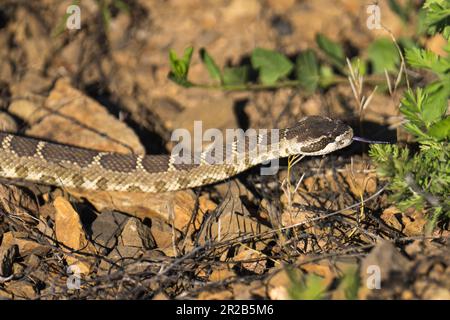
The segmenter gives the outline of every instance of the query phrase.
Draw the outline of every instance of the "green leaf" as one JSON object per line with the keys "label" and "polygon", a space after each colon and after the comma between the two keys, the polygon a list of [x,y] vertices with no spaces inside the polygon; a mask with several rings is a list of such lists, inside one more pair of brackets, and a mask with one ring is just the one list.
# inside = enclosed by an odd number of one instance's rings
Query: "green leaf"
{"label": "green leaf", "polygon": [[[63,33],[66,29],[66,26],[68,18],[72,15],[71,14],[66,12],[58,23],[56,27],[52,30],[51,35],[51,37],[56,37]],[[75,5],[80,6],[80,0],[73,0],[71,4],[71,5]]]}
{"label": "green leaf", "polygon": [[438,140],[442,140],[450,138],[450,116],[447,116],[446,118],[436,123],[431,126],[428,132],[429,135],[438,139]]}
{"label": "green leaf", "polygon": [[427,124],[430,124],[437,120],[441,119],[444,114],[446,113],[448,105],[447,101],[450,94],[450,83],[442,82],[438,81],[428,85],[424,88],[424,92],[427,96],[423,103],[422,110],[422,114],[423,118]]}
{"label": "green leaf", "polygon": [[315,53],[313,50],[310,49],[298,55],[296,62],[296,75],[302,88],[304,88],[307,92],[311,93],[315,91],[319,83],[320,76],[319,73],[319,65],[316,58]]}
{"label": "green leaf", "polygon": [[274,84],[278,80],[283,77],[287,76],[291,71],[293,67],[293,63],[282,54],[278,52],[270,50],[260,48],[256,48],[252,53],[251,58],[251,63],[254,68],[259,70],[260,81],[264,84]]}
{"label": "green leaf", "polygon": [[126,13],[130,13],[130,9],[128,4],[121,0],[114,0],[113,4],[114,4],[115,7],[121,11],[125,12]]}
{"label": "green leaf", "polygon": [[450,1],[446,0],[427,0],[423,6],[426,11],[425,23],[428,27],[428,33],[432,35],[438,33],[442,33],[445,38],[448,39],[450,38]]}
{"label": "green leaf", "polygon": [[425,68],[433,71],[434,72],[442,75],[446,73],[450,70],[450,58],[444,58],[440,57],[432,51],[421,49],[414,47],[416,48],[407,49],[405,54],[407,62],[412,66],[416,68]]}
{"label": "green leaf", "polygon": [[202,61],[205,65],[212,79],[217,81],[222,82],[222,77],[221,72],[219,68],[212,57],[210,56],[206,50],[207,49],[202,48],[201,50],[200,48],[200,56]]}
{"label": "green leaf", "polygon": [[384,70],[391,71],[397,71],[397,65],[400,61],[400,57],[396,47],[394,43],[390,39],[386,38],[380,38],[373,42],[368,48],[368,55],[369,59],[372,63],[374,73],[384,73]]}
{"label": "green leaf", "polygon": [[106,3],[102,3],[101,10],[103,20],[105,28],[108,29],[110,24],[111,18],[111,13]]}
{"label": "green leaf", "polygon": [[177,84],[186,88],[192,87],[193,85],[192,83],[185,78],[180,78],[176,76],[171,72],[168,76],[169,79]]}
{"label": "green leaf", "polygon": [[342,291],[344,294],[346,299],[349,300],[355,300],[358,298],[358,294],[360,282],[360,276],[359,278],[358,268],[353,266],[345,270],[343,277],[341,277],[339,285],[337,289],[338,291]]}
{"label": "green leaf", "polygon": [[291,287],[288,288],[288,291],[292,299],[301,300],[318,300],[323,298],[326,290],[326,286],[324,284],[323,278],[319,276],[314,274],[302,275],[299,277],[292,272],[288,272],[288,275],[291,280]]}
{"label": "green leaf", "polygon": [[337,43],[332,41],[328,38],[325,36],[321,34],[317,34],[316,38],[316,42],[321,50],[326,54],[333,64],[337,66],[338,68],[343,69],[345,65],[345,54],[343,49],[341,45]]}
{"label": "green leaf", "polygon": [[171,68],[171,72],[172,78],[175,78],[182,82],[184,82],[187,78],[191,59],[193,51],[193,47],[188,47],[184,52],[183,57],[179,60],[175,51],[171,49],[169,53],[169,59]]}
{"label": "green leaf", "polygon": [[244,84],[247,82],[248,76],[248,66],[242,66],[240,67],[225,67],[223,70],[223,77],[222,75],[224,85],[239,85]]}
{"label": "green leaf", "polygon": [[332,68],[326,65],[321,65],[320,68],[320,85],[325,88],[333,84],[335,79],[335,75]]}

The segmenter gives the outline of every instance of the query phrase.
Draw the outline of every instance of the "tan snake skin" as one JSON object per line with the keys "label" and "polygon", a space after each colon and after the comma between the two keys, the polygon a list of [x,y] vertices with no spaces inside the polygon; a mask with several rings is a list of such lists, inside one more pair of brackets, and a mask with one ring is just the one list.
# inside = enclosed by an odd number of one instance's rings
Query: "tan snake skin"
{"label": "tan snake skin", "polygon": [[[151,192],[156,193],[190,188],[213,183],[229,178],[253,166],[268,160],[296,154],[311,155],[323,155],[345,147],[351,143],[353,135],[352,129],[340,121],[318,116],[312,116],[301,119],[294,127],[279,130],[279,140],[265,144],[265,149],[260,145],[252,145],[248,136],[242,141],[236,140],[214,159],[208,159],[205,150],[201,155],[201,163],[177,164],[175,156],[165,155],[154,155],[140,156],[128,154],[101,152],[62,145],[0,132],[0,178],[16,179],[70,188],[93,190],[141,192]],[[258,142],[271,140],[270,133],[264,136],[258,135]]]}

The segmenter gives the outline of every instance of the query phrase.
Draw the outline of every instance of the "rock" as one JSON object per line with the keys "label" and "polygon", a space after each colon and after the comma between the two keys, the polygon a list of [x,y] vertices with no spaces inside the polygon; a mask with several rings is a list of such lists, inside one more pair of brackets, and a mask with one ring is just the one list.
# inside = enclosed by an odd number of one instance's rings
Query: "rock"
{"label": "rock", "polygon": [[69,265],[76,265],[79,269],[80,273],[87,274],[89,273],[94,261],[92,257],[88,257],[76,254],[73,254],[73,251],[81,251],[87,253],[95,253],[95,247],[87,239],[78,214],[67,200],[61,197],[57,197],[54,201],[54,205],[56,210],[55,217],[55,231],[57,240],[65,246],[61,249],[66,252],[66,259]]}
{"label": "rock", "polygon": [[109,250],[113,248],[117,243],[117,239],[121,232],[125,223],[128,218],[126,215],[116,212],[112,211],[108,211],[100,214],[94,221],[91,226],[92,238],[95,244],[98,245],[99,250],[104,253]]}
{"label": "rock", "polygon": [[377,244],[364,259],[361,264],[360,270],[360,274],[362,286],[358,296],[361,298],[365,298],[372,292],[377,289],[386,289],[397,286],[402,286],[407,280],[406,278],[410,268],[411,264],[408,259],[403,256],[388,240],[380,240]]}
{"label": "rock", "polygon": [[16,121],[7,113],[3,112],[0,112],[0,131],[5,132],[10,132],[12,133],[17,132],[18,128]]}
{"label": "rock", "polygon": [[360,198],[366,193],[372,194],[376,192],[377,186],[377,176],[375,171],[369,171],[368,165],[362,162],[358,162],[351,165],[347,165],[344,173],[343,174],[351,192],[356,196],[354,197]]}
{"label": "rock", "polygon": [[27,281],[14,281],[6,284],[6,288],[10,293],[12,295],[13,299],[34,299],[37,297],[37,293],[33,284]]}
{"label": "rock", "polygon": [[[3,242],[0,248],[0,277],[4,279],[5,278],[10,277],[13,273],[13,264],[15,259],[18,255],[19,250],[17,245],[8,246],[8,248]],[[2,282],[1,280],[0,283]]]}
{"label": "rock", "polygon": [[[229,195],[224,199],[221,205],[216,210],[212,211],[205,222],[206,226],[202,228],[202,232],[199,236],[200,242],[202,244],[206,241],[222,241],[240,236],[245,236],[263,233],[270,230],[267,226],[259,222],[256,218],[252,217],[250,213],[242,202],[239,196]],[[264,248],[264,243],[260,241],[258,244],[257,250]]]}
{"label": "rock", "polygon": [[229,22],[237,19],[244,18],[249,19],[253,18],[254,19],[258,18],[261,8],[261,4],[256,0],[232,0],[230,4],[223,10],[223,17],[225,21]]}
{"label": "rock", "polygon": [[383,211],[380,217],[386,224],[399,231],[406,234],[408,236],[417,236],[422,235],[425,228],[428,222],[422,210],[408,210],[405,212],[400,211],[397,207],[391,206]]}
{"label": "rock", "polygon": [[26,133],[27,135],[34,136],[61,143],[102,151],[110,151],[126,153],[132,151],[137,154],[144,154],[144,149],[135,133],[122,122],[117,119],[110,114],[107,109],[92,99],[72,87],[66,79],[58,80],[45,103],[46,109],[41,117],[41,121],[32,126]]}
{"label": "rock", "polygon": [[126,222],[122,232],[119,238],[119,244],[123,246],[135,247],[145,249],[150,249],[155,247],[155,241],[152,236],[150,228],[142,223],[139,219],[130,217]]}
{"label": "rock", "polygon": [[[173,223],[176,229],[183,230],[190,221],[196,207],[196,196],[191,190],[185,190],[174,192],[155,194],[133,192],[111,192],[93,191],[88,193],[71,190],[71,192],[75,197],[88,200],[99,212],[114,210],[127,213],[143,220],[147,218],[151,219],[156,217],[172,224]],[[199,211],[194,222],[195,228],[199,227],[203,217],[203,213],[211,210],[216,206],[213,202],[205,198],[200,201]]]}
{"label": "rock", "polygon": [[39,211],[38,206],[34,197],[32,197],[26,192],[22,189],[13,185],[6,185],[0,184],[0,207],[3,208],[4,212],[14,214],[18,218],[25,222],[32,224],[36,224],[35,216]]}
{"label": "rock", "polygon": [[41,262],[41,258],[35,254],[32,254],[27,257],[26,262],[27,267],[33,270],[39,269],[38,268]]}
{"label": "rock", "polygon": [[34,254],[41,256],[43,256],[49,252],[51,248],[48,246],[39,243],[32,240],[25,239],[19,238],[20,234],[18,233],[8,232],[3,235],[2,245],[8,246],[17,245],[19,250],[20,257],[25,257],[29,255]]}
{"label": "rock", "polygon": [[[118,245],[109,253],[106,260],[102,259],[100,264],[98,268],[99,269],[98,274],[101,275],[116,271],[126,267],[134,263],[143,256],[144,252],[141,248]],[[113,262],[114,264],[110,263]]]}
{"label": "rock", "polygon": [[222,268],[218,269],[214,269],[211,273],[209,277],[209,281],[216,282],[218,282],[226,280],[234,276],[236,276],[235,272],[227,268]]}
{"label": "rock", "polygon": [[8,111],[12,114],[26,121],[30,122],[37,119],[41,116],[45,114],[44,113],[37,104],[29,100],[21,99],[15,99],[9,106]]}
{"label": "rock", "polygon": [[291,299],[288,289],[291,284],[291,280],[286,270],[278,270],[274,275],[270,277],[267,285],[269,298],[273,300],[286,300]]}
{"label": "rock", "polygon": [[260,275],[264,273],[266,269],[267,259],[262,253],[249,248],[245,248],[238,253],[233,259],[233,261],[241,261],[241,267],[246,270]]}
{"label": "rock", "polygon": [[276,12],[280,13],[281,12],[285,12],[291,8],[295,3],[297,1],[293,0],[268,0],[267,4]]}
{"label": "rock", "polygon": [[166,222],[157,218],[151,220],[152,225],[151,226],[151,232],[154,237],[156,243],[156,247],[163,251],[167,256],[174,256],[178,253],[174,251],[174,247],[177,241],[183,235],[180,231],[176,229]]}
{"label": "rock", "polygon": [[219,291],[205,291],[200,293],[197,298],[199,300],[229,300],[236,299],[232,291],[228,290],[221,290]]}

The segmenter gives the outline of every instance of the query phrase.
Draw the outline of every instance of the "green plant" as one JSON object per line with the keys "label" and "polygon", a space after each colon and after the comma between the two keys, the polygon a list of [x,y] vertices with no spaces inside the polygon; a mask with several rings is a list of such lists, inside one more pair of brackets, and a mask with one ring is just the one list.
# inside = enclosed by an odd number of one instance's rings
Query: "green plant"
{"label": "green plant", "polygon": [[288,287],[288,291],[290,298],[297,300],[317,300],[325,298],[326,287],[324,284],[324,279],[318,275],[312,274],[302,274],[295,270],[291,269],[287,271],[288,276],[291,281],[291,285]]}
{"label": "green plant", "polygon": [[356,300],[358,297],[359,288],[361,280],[358,272],[358,268],[354,267],[349,267],[339,279],[339,284],[337,290],[338,292],[342,292],[345,299],[350,300]]}
{"label": "green plant", "polygon": [[377,165],[380,175],[389,179],[389,188],[392,192],[390,199],[402,210],[411,207],[427,210],[430,218],[429,231],[441,220],[450,218],[450,165],[449,161],[450,151],[449,143],[450,133],[450,118],[447,114],[448,102],[450,95],[450,46],[448,28],[442,24],[443,19],[448,22],[450,11],[450,5],[438,0],[429,0],[424,3],[425,19],[428,23],[427,30],[431,35],[441,31],[448,42],[446,48],[447,56],[441,57],[435,53],[421,48],[410,48],[406,50],[406,61],[412,67],[430,72],[434,75],[435,80],[423,88],[409,89],[405,92],[400,104],[400,111],[406,120],[403,128],[410,133],[418,144],[418,152],[412,152],[408,148],[390,145],[375,145],[371,147],[370,155]]}
{"label": "green plant", "polygon": [[[298,54],[293,61],[280,52],[256,47],[251,53],[249,63],[236,66],[219,68],[213,57],[203,48],[199,50],[200,58],[213,82],[209,84],[195,83],[189,80],[188,73],[193,51],[193,47],[188,47],[180,59],[174,51],[170,49],[169,58],[171,69],[168,78],[178,84],[187,88],[192,87],[225,90],[244,90],[273,89],[285,87],[298,87],[309,95],[319,88],[326,88],[337,83],[346,82],[349,75],[346,67],[346,61],[344,48],[340,44],[319,33],[316,37],[316,43],[320,51],[319,53],[312,49],[308,49]],[[390,63],[389,71],[394,67],[397,61],[392,61],[393,54],[388,60],[379,49],[383,49],[380,45],[376,45],[368,60],[361,63],[361,72],[367,70],[366,65],[370,62],[376,61],[377,68],[372,78],[365,79],[371,82],[380,82],[384,79],[375,74],[384,72],[384,66],[381,62]],[[258,74],[255,82],[249,82],[249,74]],[[351,62],[362,60],[356,57]],[[399,58],[395,54],[395,59]]]}

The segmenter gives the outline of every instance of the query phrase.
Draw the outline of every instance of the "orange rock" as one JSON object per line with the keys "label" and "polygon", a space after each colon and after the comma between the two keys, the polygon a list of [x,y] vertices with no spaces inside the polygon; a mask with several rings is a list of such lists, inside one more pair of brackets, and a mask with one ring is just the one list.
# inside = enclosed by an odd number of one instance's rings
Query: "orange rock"
{"label": "orange rock", "polygon": [[87,274],[89,273],[93,263],[93,258],[92,258],[71,253],[76,250],[79,250],[86,253],[95,253],[95,247],[87,239],[85,234],[78,214],[67,200],[61,197],[57,197],[54,201],[54,205],[56,210],[55,217],[55,231],[57,240],[70,249],[63,248],[63,251],[67,252],[66,259],[69,265],[74,265],[78,268],[80,273]]}

